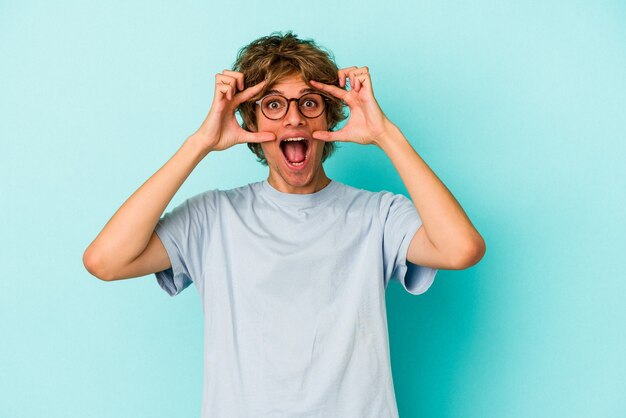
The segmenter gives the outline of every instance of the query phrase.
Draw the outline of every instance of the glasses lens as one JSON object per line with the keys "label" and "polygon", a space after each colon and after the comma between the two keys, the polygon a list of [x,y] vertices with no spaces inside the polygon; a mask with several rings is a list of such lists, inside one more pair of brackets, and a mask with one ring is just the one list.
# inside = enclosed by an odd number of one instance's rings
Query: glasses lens
{"label": "glasses lens", "polygon": [[298,103],[299,108],[303,115],[307,117],[312,118],[319,116],[324,110],[324,102],[323,97],[319,94],[313,93],[311,94],[307,94],[301,97]]}
{"label": "glasses lens", "polygon": [[286,99],[280,96],[268,96],[263,99],[261,104],[262,110],[266,117],[273,119],[278,119],[282,117],[286,111],[287,105]]}

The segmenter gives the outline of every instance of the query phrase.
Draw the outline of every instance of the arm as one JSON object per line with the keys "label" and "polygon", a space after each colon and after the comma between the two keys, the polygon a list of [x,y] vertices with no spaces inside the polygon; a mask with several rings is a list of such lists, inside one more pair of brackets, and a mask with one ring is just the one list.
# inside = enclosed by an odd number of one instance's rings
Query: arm
{"label": "arm", "polygon": [[[87,270],[96,277],[106,281],[137,277],[164,270],[171,265],[165,249],[154,231],[161,215],[177,191],[200,161],[212,151],[224,150],[238,143],[275,140],[272,133],[254,133],[245,131],[239,126],[234,113],[237,106],[257,94],[262,89],[264,82],[244,90],[243,73],[225,70],[222,74],[216,74],[215,96],[210,112],[200,128],[186,140],[174,156],[125,201],[86,250],[83,256],[83,262]],[[241,92],[236,94],[238,88]]]}
{"label": "arm", "polygon": [[[463,269],[477,263],[485,253],[485,243],[453,196],[411,146],[401,132],[385,115],[375,100],[368,68],[349,67],[339,70],[339,87],[311,81],[314,87],[343,100],[350,108],[350,118],[345,126],[337,132],[319,131],[313,133],[314,138],[327,141],[349,141],[365,145],[374,144],[380,147],[391,160],[402,179],[423,222],[411,241],[407,254],[408,261],[419,265],[447,269]],[[350,91],[343,89],[348,78],[351,84]]]}
{"label": "arm", "polygon": [[86,250],[83,256],[84,265],[91,274],[103,280],[114,280],[144,275],[169,268],[170,264],[166,251],[154,231],[156,225],[161,215],[179,188],[199,162],[209,153],[203,149],[197,137],[191,136],[170,160],[153,175],[136,191],[121,206]]}
{"label": "arm", "polygon": [[476,264],[485,254],[485,245],[484,241],[452,194],[417,153],[398,128],[390,123],[385,133],[379,140],[379,145],[391,160],[405,185],[423,222],[411,242],[407,254],[407,260],[415,264],[446,269],[464,269]]}

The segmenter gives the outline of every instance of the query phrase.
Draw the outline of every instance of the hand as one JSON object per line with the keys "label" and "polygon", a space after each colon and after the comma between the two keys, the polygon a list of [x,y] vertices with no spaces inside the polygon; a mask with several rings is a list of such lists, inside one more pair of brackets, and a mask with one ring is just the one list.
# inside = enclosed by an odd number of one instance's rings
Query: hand
{"label": "hand", "polygon": [[382,111],[374,97],[368,66],[358,68],[354,66],[338,70],[340,87],[346,86],[346,78],[350,80],[351,89],[349,90],[311,80],[311,86],[342,100],[349,106],[350,116],[345,126],[336,132],[324,131],[316,131],[312,134],[315,139],[326,141],[346,141],[364,144],[375,144],[379,146],[391,123]]}
{"label": "hand", "polygon": [[225,70],[220,74],[216,74],[215,81],[214,99],[207,117],[194,135],[199,137],[206,151],[224,150],[237,144],[250,142],[257,143],[275,140],[275,134],[268,132],[250,132],[243,129],[239,124],[235,116],[235,109],[242,103],[250,99],[260,92],[265,84],[265,80],[244,90],[244,78],[243,73],[229,70]]}

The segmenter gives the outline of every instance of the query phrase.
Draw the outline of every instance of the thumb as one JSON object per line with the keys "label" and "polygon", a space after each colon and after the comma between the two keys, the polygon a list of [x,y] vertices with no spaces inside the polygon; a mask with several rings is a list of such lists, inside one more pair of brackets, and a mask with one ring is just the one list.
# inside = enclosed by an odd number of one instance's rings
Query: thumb
{"label": "thumb", "polygon": [[342,132],[341,130],[336,132],[328,131],[313,131],[312,135],[314,139],[320,140],[328,142],[335,141],[345,141],[342,137]]}
{"label": "thumb", "polygon": [[274,134],[270,132],[251,132],[242,130],[241,139],[245,142],[256,143],[267,142],[275,140],[276,138]]}

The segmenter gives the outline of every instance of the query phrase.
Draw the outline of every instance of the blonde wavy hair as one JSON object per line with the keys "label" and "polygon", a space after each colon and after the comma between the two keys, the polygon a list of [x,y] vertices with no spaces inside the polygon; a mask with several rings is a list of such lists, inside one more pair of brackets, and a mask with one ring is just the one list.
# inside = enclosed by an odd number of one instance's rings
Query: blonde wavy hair
{"label": "blonde wavy hair", "polygon": [[[274,32],[269,35],[255,40],[239,50],[237,57],[233,65],[233,70],[244,74],[245,88],[252,86],[266,79],[266,84],[261,92],[250,101],[240,104],[237,109],[243,120],[242,128],[251,131],[251,127],[256,127],[255,101],[261,97],[281,79],[288,76],[300,75],[308,86],[313,88],[308,81],[312,79],[327,84],[338,86],[338,69],[331,52],[319,46],[311,39],[300,39],[290,31],[286,33]],[[347,117],[344,113],[345,103],[338,99],[329,96],[325,113],[329,131],[333,130],[339,122]],[[257,143],[247,143],[249,148],[263,165],[267,164],[261,145]],[[322,161],[326,160],[336,149],[334,142],[326,142],[323,149]]]}

